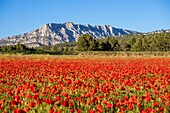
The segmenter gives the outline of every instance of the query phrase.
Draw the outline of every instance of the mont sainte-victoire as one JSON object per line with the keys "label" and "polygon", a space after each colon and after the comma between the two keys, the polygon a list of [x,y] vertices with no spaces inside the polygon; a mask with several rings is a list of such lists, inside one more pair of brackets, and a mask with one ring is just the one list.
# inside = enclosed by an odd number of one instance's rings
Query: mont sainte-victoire
{"label": "mont sainte-victoire", "polygon": [[140,32],[129,30],[112,27],[113,26],[107,25],[100,26],[98,25],[92,26],[88,24],[83,25],[74,23],[72,22],[68,22],[64,23],[49,23],[42,26],[30,32],[15,36],[14,36],[3,38],[0,39],[0,46],[9,45],[14,45],[18,43],[20,43],[25,45],[28,47],[37,47],[45,45],[50,46],[52,46],[56,44],[67,42],[73,42],[77,41],[78,37],[82,35],[83,34],[89,34],[95,38],[101,39],[106,37],[107,36],[118,36],[128,34],[139,34]]}

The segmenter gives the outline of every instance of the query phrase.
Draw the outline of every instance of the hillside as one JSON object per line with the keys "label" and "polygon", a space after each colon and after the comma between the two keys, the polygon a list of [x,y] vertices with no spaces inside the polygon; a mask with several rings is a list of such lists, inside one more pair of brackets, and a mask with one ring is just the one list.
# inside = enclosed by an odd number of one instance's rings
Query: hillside
{"label": "hillside", "polygon": [[0,46],[9,45],[14,45],[18,43],[20,43],[25,45],[28,47],[37,47],[46,45],[47,46],[52,46],[56,44],[68,42],[73,42],[77,41],[78,37],[82,35],[83,34],[89,34],[95,38],[102,39],[106,37],[107,36],[119,36],[127,34],[138,34],[140,33],[135,31],[123,29],[113,27],[109,25],[105,25],[101,26],[97,25],[96,26],[92,26],[88,24],[83,25],[74,23],[72,22],[67,22],[65,23],[52,23],[46,24],[30,32],[15,36],[8,37],[0,39]]}

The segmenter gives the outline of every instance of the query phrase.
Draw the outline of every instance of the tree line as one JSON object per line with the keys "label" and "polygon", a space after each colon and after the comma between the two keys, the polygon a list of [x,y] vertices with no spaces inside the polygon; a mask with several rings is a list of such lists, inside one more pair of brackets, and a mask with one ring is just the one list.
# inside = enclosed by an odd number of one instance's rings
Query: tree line
{"label": "tree line", "polygon": [[80,51],[170,51],[170,33],[156,33],[154,34],[139,34],[125,35],[120,37],[108,36],[107,37],[100,40],[98,39],[93,38],[92,36],[87,34],[82,34],[84,35],[80,36],[76,44],[76,49]]}
{"label": "tree line", "polygon": [[75,49],[74,49],[76,45],[76,43],[74,42],[71,42],[67,43],[57,44],[53,46],[43,46],[31,48],[26,47],[24,44],[21,44],[19,43],[15,45],[1,46],[0,47],[0,53],[5,54],[46,54],[55,55],[70,54],[75,54]]}

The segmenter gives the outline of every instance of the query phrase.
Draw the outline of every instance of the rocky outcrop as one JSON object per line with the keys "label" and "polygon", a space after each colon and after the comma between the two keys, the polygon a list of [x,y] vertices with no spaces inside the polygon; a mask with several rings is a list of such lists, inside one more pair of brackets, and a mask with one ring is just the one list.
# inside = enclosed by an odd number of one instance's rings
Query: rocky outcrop
{"label": "rocky outcrop", "polygon": [[93,36],[95,38],[101,39],[106,37],[107,36],[116,36],[128,34],[138,34],[139,32],[124,29],[116,28],[115,28],[109,25],[100,26],[96,25],[97,26],[92,26],[88,24],[83,25],[79,24],[76,24],[72,22],[68,22],[61,24],[52,23],[46,24],[37,29],[30,32],[15,36],[4,38],[0,39],[0,46],[7,45],[13,45],[19,43],[24,44],[29,47],[36,47],[40,46],[45,45],[51,46],[60,43],[69,42],[73,42],[77,41],[78,37],[83,34],[89,34]]}

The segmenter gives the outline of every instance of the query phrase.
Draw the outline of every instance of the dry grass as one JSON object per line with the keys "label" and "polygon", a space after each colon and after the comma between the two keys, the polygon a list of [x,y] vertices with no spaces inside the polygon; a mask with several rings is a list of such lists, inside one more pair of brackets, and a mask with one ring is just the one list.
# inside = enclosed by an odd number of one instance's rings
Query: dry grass
{"label": "dry grass", "polygon": [[14,54],[12,55],[6,54],[2,54],[0,55],[0,59],[7,58],[12,58],[10,57],[14,58],[18,57],[19,58],[28,58],[41,59],[45,59],[47,60],[52,58],[67,59],[86,59],[90,58],[94,59],[101,58],[114,58],[112,59],[117,58],[170,58],[170,52],[113,52],[97,51],[92,51],[88,52],[79,52],[79,54],[77,55],[38,55],[34,54],[28,55],[16,54],[18,55]]}

